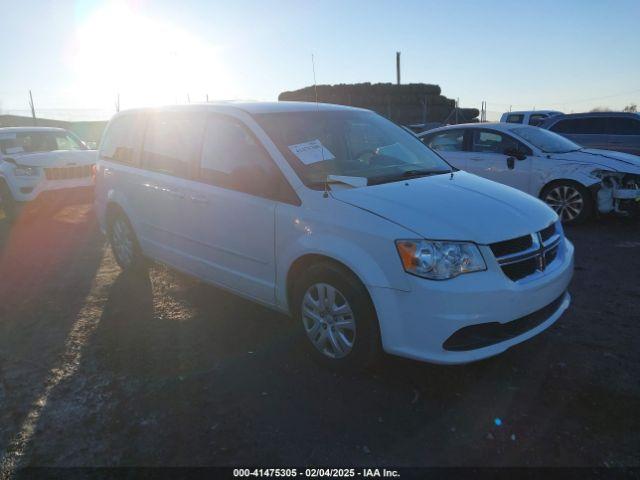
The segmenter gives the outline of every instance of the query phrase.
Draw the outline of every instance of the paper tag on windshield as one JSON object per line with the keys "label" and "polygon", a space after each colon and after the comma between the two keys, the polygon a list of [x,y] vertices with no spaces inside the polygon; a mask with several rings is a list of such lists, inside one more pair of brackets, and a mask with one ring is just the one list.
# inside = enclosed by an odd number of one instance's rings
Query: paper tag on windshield
{"label": "paper tag on windshield", "polygon": [[300,161],[307,165],[319,162],[325,160],[331,160],[335,158],[333,154],[325,147],[321,143],[317,138],[316,140],[294,145],[289,145],[288,147],[294,155],[296,155]]}

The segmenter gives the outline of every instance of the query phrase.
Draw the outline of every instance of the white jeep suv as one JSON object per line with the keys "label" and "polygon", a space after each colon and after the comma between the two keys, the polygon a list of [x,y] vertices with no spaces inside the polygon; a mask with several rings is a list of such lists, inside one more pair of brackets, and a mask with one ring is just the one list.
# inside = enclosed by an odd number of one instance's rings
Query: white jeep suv
{"label": "white jeep suv", "polygon": [[149,258],[295,317],[311,353],[324,363],[337,366],[361,366],[370,363],[381,351],[434,363],[464,363],[495,355],[543,331],[558,319],[571,302],[567,289],[573,273],[573,246],[564,236],[557,214],[541,201],[516,190],[455,169],[404,129],[367,110],[330,105],[282,102],[261,104],[196,105],[121,112],[112,119],[104,135],[96,173],[96,210],[102,230],[107,234],[117,261],[125,270],[137,267]]}
{"label": "white jeep suv", "polygon": [[93,168],[95,164],[96,152],[88,149],[74,134],[64,129],[44,127],[9,127],[0,129],[0,207],[5,215],[13,219],[21,207],[39,197],[45,192],[49,192],[72,188],[93,186]]}

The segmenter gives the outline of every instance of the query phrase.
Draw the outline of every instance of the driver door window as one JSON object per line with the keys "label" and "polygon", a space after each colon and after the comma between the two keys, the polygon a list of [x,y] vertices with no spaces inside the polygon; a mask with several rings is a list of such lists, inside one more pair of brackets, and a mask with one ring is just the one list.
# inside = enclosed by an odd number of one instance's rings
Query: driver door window
{"label": "driver door window", "polygon": [[472,151],[478,153],[504,154],[505,150],[509,149],[518,148],[519,142],[515,141],[512,137],[493,131],[481,130],[474,130],[472,138]]}
{"label": "driver door window", "polygon": [[283,200],[288,193],[286,181],[268,153],[251,132],[237,120],[223,116],[213,116],[208,119],[204,137],[198,176],[198,180],[217,186],[275,200]]}

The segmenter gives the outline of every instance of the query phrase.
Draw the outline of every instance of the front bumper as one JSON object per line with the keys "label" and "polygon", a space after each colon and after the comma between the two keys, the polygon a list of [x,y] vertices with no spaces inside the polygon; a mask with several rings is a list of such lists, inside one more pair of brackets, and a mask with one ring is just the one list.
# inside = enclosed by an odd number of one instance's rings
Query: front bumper
{"label": "front bumper", "polygon": [[[463,275],[447,281],[431,281],[410,275],[411,291],[407,292],[387,288],[369,287],[370,293],[378,314],[383,347],[389,353],[418,360],[444,364],[466,363],[494,356],[538,334],[554,323],[570,305],[570,296],[566,292],[573,274],[573,246],[565,237],[558,255],[544,273],[523,281],[515,282],[506,277],[493,257],[482,246],[487,266],[487,271]],[[504,339],[479,348],[456,350],[445,348],[445,342],[462,329],[483,324],[504,324],[533,315],[541,310],[547,317],[527,325],[531,328]]]}
{"label": "front bumper", "polygon": [[15,176],[9,184],[12,195],[16,202],[30,202],[36,199],[45,192],[49,192],[63,190],[92,187],[93,183],[92,177],[87,177],[59,180],[49,180],[43,177],[32,178],[28,177],[20,178]]}

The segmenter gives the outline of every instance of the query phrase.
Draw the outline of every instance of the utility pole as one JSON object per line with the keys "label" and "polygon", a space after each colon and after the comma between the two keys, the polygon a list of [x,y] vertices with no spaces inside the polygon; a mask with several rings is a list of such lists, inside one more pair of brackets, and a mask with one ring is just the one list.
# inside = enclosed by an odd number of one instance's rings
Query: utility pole
{"label": "utility pole", "polygon": [[206,97],[206,103],[209,103],[209,97],[207,92]]}
{"label": "utility pole", "polygon": [[187,103],[190,104],[190,96],[187,92]]}
{"label": "utility pole", "polygon": [[120,110],[120,95],[121,94],[117,93],[116,97],[115,108],[117,114]]}
{"label": "utility pole", "polygon": [[455,124],[458,124],[458,110],[459,98],[456,98],[455,105]]}
{"label": "utility pole", "polygon": [[37,120],[36,116],[34,103],[32,93],[30,89],[29,91],[29,103],[33,120],[34,126],[37,125]]}
{"label": "utility pole", "polygon": [[397,81],[397,85],[400,86],[401,82],[401,65],[400,61],[401,53],[400,51],[396,52],[396,65]]}

